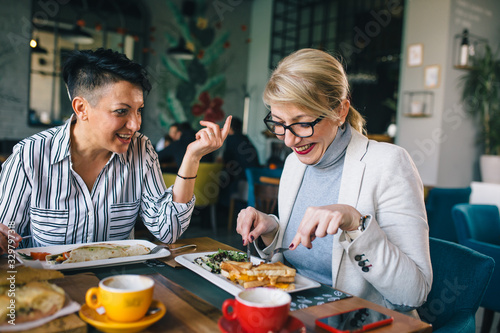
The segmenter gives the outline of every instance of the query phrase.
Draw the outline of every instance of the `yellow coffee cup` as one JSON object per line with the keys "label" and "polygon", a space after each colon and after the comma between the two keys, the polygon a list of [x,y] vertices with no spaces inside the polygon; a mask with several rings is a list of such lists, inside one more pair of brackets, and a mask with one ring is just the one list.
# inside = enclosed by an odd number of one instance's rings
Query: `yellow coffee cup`
{"label": "yellow coffee cup", "polygon": [[86,294],[86,305],[93,309],[104,308],[109,319],[119,322],[134,322],[144,317],[152,301],[154,285],[154,280],[146,276],[140,275],[116,275],[101,280],[98,287],[94,287],[89,289]]}

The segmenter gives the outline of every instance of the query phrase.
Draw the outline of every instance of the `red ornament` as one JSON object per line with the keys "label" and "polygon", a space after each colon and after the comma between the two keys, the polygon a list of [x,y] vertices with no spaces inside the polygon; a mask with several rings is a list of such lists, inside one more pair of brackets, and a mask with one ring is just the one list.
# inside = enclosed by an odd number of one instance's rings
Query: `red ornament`
{"label": "red ornament", "polygon": [[202,59],[204,56],[205,51],[204,50],[200,50],[197,55],[198,60],[199,59]]}
{"label": "red ornament", "polygon": [[85,25],[85,20],[81,19],[79,19],[78,21],[77,19],[76,25],[80,27],[84,27]]}
{"label": "red ornament", "polygon": [[247,38],[246,41],[247,44],[251,42],[251,38]]}
{"label": "red ornament", "polygon": [[246,31],[247,29],[247,25],[241,25],[241,29],[242,31]]}
{"label": "red ornament", "polygon": [[231,42],[226,41],[223,46],[225,49],[229,48],[231,44],[229,43]]}
{"label": "red ornament", "polygon": [[211,100],[209,94],[205,91],[200,94],[199,98],[200,104],[195,104],[192,108],[192,114],[196,116],[200,116],[204,114],[204,120],[209,121],[216,122],[222,120],[224,117],[224,111],[220,108],[223,104],[223,100],[221,98],[217,97]]}
{"label": "red ornament", "polygon": [[126,29],[122,27],[120,27],[116,29],[117,33],[123,35],[126,33]]}
{"label": "red ornament", "polygon": [[95,26],[95,30],[99,32],[100,31],[102,30],[102,25],[101,23],[97,23]]}

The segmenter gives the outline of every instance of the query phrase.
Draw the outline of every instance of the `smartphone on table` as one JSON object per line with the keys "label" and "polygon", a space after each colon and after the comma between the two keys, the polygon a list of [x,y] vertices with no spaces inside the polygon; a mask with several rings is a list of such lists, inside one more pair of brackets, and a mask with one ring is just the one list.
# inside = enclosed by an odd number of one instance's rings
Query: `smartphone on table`
{"label": "smartphone on table", "polygon": [[316,325],[331,332],[338,333],[354,333],[363,332],[389,324],[393,322],[393,317],[384,314],[369,308],[359,308],[357,309],[316,319]]}

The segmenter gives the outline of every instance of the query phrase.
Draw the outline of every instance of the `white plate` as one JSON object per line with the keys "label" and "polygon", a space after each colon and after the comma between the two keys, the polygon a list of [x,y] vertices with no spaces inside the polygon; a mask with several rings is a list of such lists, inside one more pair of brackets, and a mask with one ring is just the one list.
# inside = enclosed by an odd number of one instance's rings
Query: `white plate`
{"label": "white plate", "polygon": [[[244,287],[236,283],[229,280],[220,274],[212,273],[202,267],[194,262],[196,258],[215,253],[215,252],[210,252],[194,253],[177,256],[175,259],[178,263],[193,271],[234,296],[235,296],[244,289]],[[296,273],[295,280],[295,289],[288,292],[290,293],[320,287],[319,283]],[[263,260],[256,257],[251,257],[252,263],[257,264],[261,263]]]}
{"label": "white plate", "polygon": [[151,249],[157,245],[145,240],[140,240],[128,240],[112,241],[89,243],[81,244],[61,245],[44,247],[26,248],[16,250],[16,256],[18,260],[26,266],[56,270],[62,270],[75,269],[87,267],[92,267],[116,265],[145,261],[151,259],[162,258],[170,255],[170,251],[164,248],[159,251],[158,253],[135,256],[123,257],[74,263],[61,264],[57,265],[49,264],[44,261],[24,259],[19,253],[30,255],[30,252],[47,252],[53,254],[57,254],[68,251],[86,245],[102,244],[131,245],[141,244]]}

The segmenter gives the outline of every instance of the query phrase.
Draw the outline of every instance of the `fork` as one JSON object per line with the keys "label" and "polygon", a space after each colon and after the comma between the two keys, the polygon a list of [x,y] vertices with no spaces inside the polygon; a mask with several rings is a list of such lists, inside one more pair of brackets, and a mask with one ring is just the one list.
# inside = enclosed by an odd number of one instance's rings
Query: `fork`
{"label": "fork", "polygon": [[281,247],[283,248],[278,248],[274,249],[272,253],[265,258],[264,261],[265,263],[269,263],[274,256],[275,255],[279,253],[282,253],[289,250],[289,248],[285,248]]}
{"label": "fork", "polygon": [[191,244],[185,245],[178,247],[174,248],[170,248],[167,244],[162,244],[158,245],[152,249],[151,249],[149,254],[155,254],[159,252],[160,250],[164,248],[172,252],[175,251],[191,247],[195,247],[196,249],[197,245],[195,244]]}
{"label": "fork", "polygon": [[251,261],[251,249],[250,244],[252,243],[247,243],[246,249],[247,253],[247,256],[246,261],[249,262]]}

